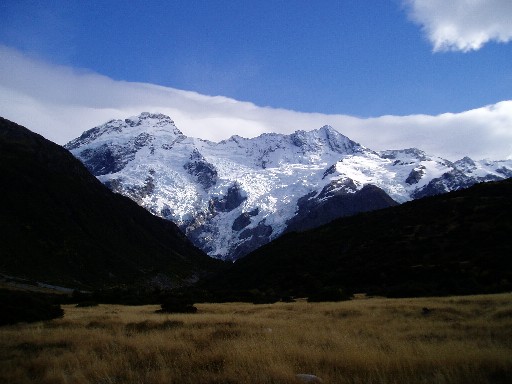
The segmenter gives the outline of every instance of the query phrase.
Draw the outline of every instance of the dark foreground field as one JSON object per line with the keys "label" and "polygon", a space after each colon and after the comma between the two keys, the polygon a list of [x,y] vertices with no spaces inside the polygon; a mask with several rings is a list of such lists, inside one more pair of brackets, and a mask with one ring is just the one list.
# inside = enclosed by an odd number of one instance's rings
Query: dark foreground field
{"label": "dark foreground field", "polygon": [[237,303],[197,305],[199,313],[177,315],[155,314],[156,306],[133,307],[108,305],[86,308],[64,306],[65,318],[46,322],[0,327],[0,383],[300,383],[297,374],[313,374],[329,383],[509,383],[512,375],[512,294],[412,299],[363,298],[340,303],[310,303],[304,302],[258,305]]}

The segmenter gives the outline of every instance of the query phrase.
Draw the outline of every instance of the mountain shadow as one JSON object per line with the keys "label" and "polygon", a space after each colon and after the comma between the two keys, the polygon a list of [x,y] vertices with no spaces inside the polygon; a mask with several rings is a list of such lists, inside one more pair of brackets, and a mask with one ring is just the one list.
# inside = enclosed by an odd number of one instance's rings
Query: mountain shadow
{"label": "mountain shadow", "polygon": [[310,296],[326,289],[342,289],[346,291],[398,297],[483,293],[508,291],[512,289],[512,178],[502,181],[477,184],[469,189],[421,199],[393,207],[339,219],[319,228],[299,233],[288,233],[234,263],[232,267],[220,276],[205,283],[209,289],[220,291],[227,286],[234,290],[256,290],[284,296]]}
{"label": "mountain shadow", "polygon": [[173,223],[154,216],[126,197],[113,193],[99,181],[68,151],[23,127],[0,117],[0,170],[3,182],[0,191],[0,231],[2,238],[0,245],[0,274],[38,280],[53,284],[73,287],[92,288],[147,282],[166,287],[178,286],[196,281],[199,277],[218,267],[221,263],[210,258],[192,244]]}

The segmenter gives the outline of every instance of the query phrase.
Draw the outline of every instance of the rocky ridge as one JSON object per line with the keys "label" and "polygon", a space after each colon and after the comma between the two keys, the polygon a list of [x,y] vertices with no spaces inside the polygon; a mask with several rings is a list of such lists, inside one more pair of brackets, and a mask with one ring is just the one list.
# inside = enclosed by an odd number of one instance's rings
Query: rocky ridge
{"label": "rocky ridge", "polygon": [[217,143],[185,136],[168,116],[144,112],[138,116],[122,120],[113,120],[85,132],[64,146],[84,163],[88,169],[113,191],[126,195],[156,215],[175,222],[192,241],[211,256],[224,259],[237,259],[288,231],[299,231],[323,224],[335,218],[360,212],[382,208],[422,197],[465,188],[479,182],[504,179],[512,176],[512,161],[478,161],[467,158],[454,162],[427,154],[416,148],[376,152],[356,143],[329,126],[307,132],[298,131],[290,135],[269,133],[250,139],[235,136]]}

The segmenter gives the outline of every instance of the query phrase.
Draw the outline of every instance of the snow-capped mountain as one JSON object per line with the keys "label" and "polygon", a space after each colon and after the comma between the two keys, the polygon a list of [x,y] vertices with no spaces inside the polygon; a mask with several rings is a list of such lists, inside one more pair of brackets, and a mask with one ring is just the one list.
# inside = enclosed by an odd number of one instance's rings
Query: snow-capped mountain
{"label": "snow-capped mountain", "polygon": [[235,136],[217,143],[185,136],[167,115],[145,113],[123,120],[113,120],[85,132],[64,146],[86,165],[89,170],[114,191],[128,196],[155,214],[176,222],[192,241],[211,256],[235,260],[289,230],[299,230],[322,224],[340,216],[385,207],[413,199],[468,187],[477,182],[504,179],[512,176],[512,161],[475,161],[466,157],[456,162],[429,155],[416,148],[375,152],[351,140],[328,126],[308,132],[298,131],[290,135],[267,134],[251,139]]}

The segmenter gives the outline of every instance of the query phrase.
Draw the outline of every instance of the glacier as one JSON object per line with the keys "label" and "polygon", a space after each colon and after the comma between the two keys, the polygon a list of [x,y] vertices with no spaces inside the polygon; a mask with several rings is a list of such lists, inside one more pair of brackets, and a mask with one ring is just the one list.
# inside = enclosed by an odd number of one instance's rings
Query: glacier
{"label": "glacier", "polygon": [[[455,162],[427,154],[416,148],[375,152],[353,141],[329,126],[309,131],[297,131],[290,135],[267,133],[251,139],[236,136],[217,142],[188,137],[179,130],[171,118],[163,114],[143,112],[139,115],[122,120],[113,120],[89,130],[65,145],[96,177],[113,191],[127,196],[156,215],[175,222],[192,241],[212,257],[235,260],[286,232],[293,221],[293,229],[302,228],[298,223],[299,212],[304,221],[308,220],[308,213],[300,212],[301,208],[311,210],[334,198],[341,199],[355,196],[368,186],[375,186],[371,196],[378,203],[368,208],[373,209],[467,187],[478,182],[498,180],[512,176],[512,161],[473,160],[467,157]],[[361,206],[360,211],[368,209]]]}

